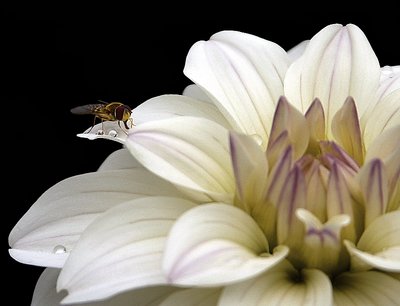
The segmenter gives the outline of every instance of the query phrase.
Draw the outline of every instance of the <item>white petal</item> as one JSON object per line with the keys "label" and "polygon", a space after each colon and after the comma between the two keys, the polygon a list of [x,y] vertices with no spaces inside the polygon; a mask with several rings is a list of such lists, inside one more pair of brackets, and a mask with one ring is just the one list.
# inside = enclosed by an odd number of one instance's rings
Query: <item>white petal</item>
{"label": "white petal", "polygon": [[[158,286],[154,287],[149,287],[141,289],[129,291],[116,296],[110,299],[102,301],[97,301],[92,303],[74,304],[74,306],[133,306],[131,305],[140,306],[155,306],[157,305],[168,296],[178,290],[177,288],[164,286]],[[34,291],[31,306],[61,306],[61,301],[65,296],[67,292],[63,291],[57,294],[56,288],[56,284],[60,269],[51,269],[49,268],[44,271],[40,277]]]}
{"label": "white petal", "polygon": [[[43,194],[20,220],[11,232],[9,238],[9,243],[12,248],[11,255],[17,260],[29,264],[53,267],[62,267],[67,256],[84,230],[95,218],[108,209],[128,200],[150,195],[157,195],[174,196],[180,194],[174,186],[142,168],[123,170],[104,171],[75,176],[62,181],[52,187]],[[65,253],[61,252],[64,247]]]}
{"label": "white petal", "polygon": [[143,123],[152,121],[159,120],[181,116],[187,116],[200,117],[214,121],[227,128],[230,128],[230,125],[216,107],[210,103],[184,96],[174,95],[163,95],[148,100],[134,109],[132,113],[135,119],[135,124],[138,126]]}
{"label": "white petal", "polygon": [[269,162],[273,164],[272,160],[277,159],[277,158],[271,159],[271,148],[278,147],[278,149],[273,149],[274,153],[278,152],[278,157],[282,155],[284,150],[286,150],[286,146],[279,143],[279,138],[286,132],[289,142],[292,146],[295,160],[299,158],[303,155],[307,148],[310,136],[307,121],[303,115],[294,107],[289,102],[286,98],[282,96],[279,99],[274,115],[267,151]]}
{"label": "white petal", "polygon": [[179,185],[214,195],[219,199],[228,200],[234,193],[234,181],[230,159],[228,136],[228,131],[220,125],[206,119],[191,117],[181,117],[150,122],[137,127],[130,135],[126,145],[132,153],[146,168],[167,180]]}
{"label": "white petal", "polygon": [[[290,102],[294,104],[304,112],[315,98],[319,98],[323,104],[328,128],[332,118],[348,96],[352,96],[357,104],[357,110],[360,116],[364,113],[369,104],[375,96],[379,84],[380,70],[379,63],[368,41],[362,31],[354,25],[350,24],[344,27],[336,24],[326,27],[314,36],[309,43],[303,55],[291,65],[285,77],[285,94]],[[330,127],[325,131],[330,135]]]}
{"label": "white petal", "polygon": [[213,305],[217,306],[218,304],[219,297],[221,293],[221,289],[217,288],[210,288],[212,289],[204,288],[196,288],[190,289],[182,290],[172,294],[162,302],[159,306],[178,306],[182,305],[187,306],[213,306]]}
{"label": "white petal", "polygon": [[48,268],[43,271],[43,272],[39,278],[34,291],[32,299],[31,306],[58,306],[65,295],[65,292],[61,293],[57,293],[56,288],[56,283],[58,276],[60,272],[60,269]]}
{"label": "white petal", "polygon": [[373,267],[380,270],[396,272],[400,272],[400,211],[393,211],[376,218],[366,229],[362,235],[357,245],[357,249],[352,243],[346,241],[346,246],[352,257],[352,270],[364,270]]}
{"label": "white petal", "polygon": [[399,304],[400,281],[383,273],[375,271],[367,271],[369,272],[345,273],[341,275],[334,280],[334,290],[333,294],[335,305],[357,306],[362,305],[376,305],[395,306]]}
{"label": "white petal", "polygon": [[199,41],[191,48],[187,57],[184,72],[190,79],[208,93],[215,102],[231,124],[240,132],[250,135],[258,135],[265,140],[269,133],[275,106],[279,97],[283,92],[283,77],[287,69],[289,60],[285,51],[276,44],[248,34],[232,31],[224,31],[213,35],[209,41]]}
{"label": "white petal", "polygon": [[341,230],[351,222],[349,215],[337,215],[332,217],[324,224],[310,212],[304,209],[298,209],[296,212],[297,217],[304,223],[305,229],[305,234],[298,251],[293,249],[293,251],[298,253],[295,257],[300,259],[308,267],[322,270],[330,275],[339,269],[344,268],[341,266],[342,250]]}
{"label": "white petal", "polygon": [[385,131],[397,126],[400,124],[400,88],[385,97],[372,109],[371,113],[368,117],[364,118],[365,123],[365,127],[363,135],[366,148]]}
{"label": "white petal", "polygon": [[362,167],[359,173],[360,178],[359,180],[360,188],[363,198],[363,202],[365,209],[365,228],[376,218],[384,214],[387,210],[389,191],[389,182],[383,162],[379,159],[373,159]]}
{"label": "white petal", "polygon": [[309,40],[305,40],[300,43],[287,51],[287,53],[291,61],[292,62],[299,58],[304,52],[309,42]]}
{"label": "white petal", "polygon": [[[55,245],[52,250],[43,250],[45,251],[39,250],[39,251],[27,249],[21,249],[15,248],[9,249],[9,253],[12,258],[17,261],[21,263],[38,266],[49,267],[61,268],[64,264],[69,255],[69,251],[62,245]],[[57,252],[58,248],[61,250]]]}
{"label": "white petal", "polygon": [[241,207],[249,213],[251,212],[255,205],[265,202],[268,173],[268,165],[265,153],[256,143],[251,137],[244,135],[231,132],[230,135],[230,143],[232,163],[236,181],[237,193],[237,198],[240,202]]}
{"label": "white petal", "polygon": [[384,97],[394,91],[400,88],[400,66],[388,67],[390,66],[386,66],[381,68],[381,74],[380,85],[378,91],[378,101],[377,103]]}
{"label": "white petal", "polygon": [[130,131],[134,126],[129,130],[126,130],[124,126],[121,122],[117,121],[105,121],[95,125],[85,130],[83,133],[77,134],[77,136],[81,138],[85,138],[90,140],[101,139],[105,139],[118,142],[124,144],[128,135]]}
{"label": "white petal", "polygon": [[119,149],[110,154],[104,161],[99,168],[98,171],[119,170],[125,169],[142,168],[144,167],[132,156],[132,154],[126,149]]}
{"label": "white petal", "polygon": [[365,163],[366,163],[374,158],[378,158],[385,162],[386,160],[391,158],[394,153],[398,150],[400,141],[400,124],[394,127],[385,131],[371,143],[367,151],[365,159]]}
{"label": "white petal", "polygon": [[193,98],[200,101],[207,102],[212,104],[214,103],[200,87],[195,84],[190,84],[192,85],[188,85],[184,90],[182,94],[185,96]]}
{"label": "white petal", "polygon": [[349,155],[359,164],[357,165],[362,165],[364,159],[365,149],[364,149],[359,120],[357,112],[357,108],[354,100],[352,97],[348,97],[345,101],[343,105],[336,113],[333,117],[331,127],[333,136],[337,142],[346,152]]}
{"label": "white petal", "polygon": [[272,306],[287,305],[294,306],[313,305],[317,306],[324,305],[333,305],[331,280],[320,270],[303,269],[301,273],[297,272],[288,262],[285,261],[258,277],[235,285],[228,286],[223,292],[220,301],[219,306],[229,306],[233,305],[238,306],[260,306],[265,305]]}
{"label": "white petal", "polygon": [[392,66],[387,65],[382,67],[381,68],[381,77],[380,79],[382,84],[385,80],[396,78],[400,73],[400,65]]}
{"label": "white petal", "polygon": [[153,285],[165,284],[166,280],[161,268],[161,259],[166,237],[175,220],[186,210],[194,206],[192,202],[177,198],[157,197],[148,197],[127,202],[108,211],[91,224],[83,234],[64,266],[58,280],[57,290],[66,289],[69,295],[62,301],[66,303],[89,301],[106,298],[130,289]]}
{"label": "white petal", "polygon": [[287,255],[288,251],[287,247],[279,247],[271,257],[268,253],[268,245],[264,235],[252,218],[240,209],[229,205],[214,203],[199,206],[187,212],[180,217],[169,234],[165,252],[163,266],[168,278],[171,283],[183,285],[193,285],[216,286],[243,280],[256,275],[268,269],[279,262]]}

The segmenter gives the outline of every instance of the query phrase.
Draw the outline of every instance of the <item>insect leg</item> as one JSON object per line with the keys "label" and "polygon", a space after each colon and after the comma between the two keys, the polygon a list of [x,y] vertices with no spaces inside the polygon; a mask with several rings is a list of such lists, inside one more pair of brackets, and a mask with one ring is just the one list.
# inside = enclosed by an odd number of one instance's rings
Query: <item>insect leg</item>
{"label": "insect leg", "polygon": [[93,124],[90,129],[89,129],[87,133],[90,133],[94,126],[95,126],[96,122],[96,117],[98,116],[94,116],[94,119]]}

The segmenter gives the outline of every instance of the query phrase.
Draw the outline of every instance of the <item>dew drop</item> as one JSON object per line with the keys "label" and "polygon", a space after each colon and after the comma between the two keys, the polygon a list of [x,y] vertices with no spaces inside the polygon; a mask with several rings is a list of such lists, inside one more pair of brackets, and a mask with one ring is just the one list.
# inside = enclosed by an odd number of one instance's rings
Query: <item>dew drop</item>
{"label": "dew drop", "polygon": [[388,78],[393,78],[394,74],[394,71],[392,67],[390,66],[385,66],[381,68],[381,71],[382,75],[383,75]]}
{"label": "dew drop", "polygon": [[103,130],[99,130],[95,133],[98,135],[104,135],[104,131]]}
{"label": "dew drop", "polygon": [[251,136],[253,139],[258,145],[262,145],[263,141],[262,137],[260,135],[256,134],[252,134]]}
{"label": "dew drop", "polygon": [[66,253],[66,248],[62,245],[58,245],[54,247],[53,252],[53,253],[58,254]]}
{"label": "dew drop", "polygon": [[108,135],[112,137],[116,137],[118,135],[117,131],[113,130],[110,130],[108,133]]}

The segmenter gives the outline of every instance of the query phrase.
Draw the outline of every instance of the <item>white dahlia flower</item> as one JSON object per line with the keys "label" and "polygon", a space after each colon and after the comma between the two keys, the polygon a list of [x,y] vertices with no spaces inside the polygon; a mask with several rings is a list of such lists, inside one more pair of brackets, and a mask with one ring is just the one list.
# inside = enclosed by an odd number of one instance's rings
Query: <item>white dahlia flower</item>
{"label": "white dahlia flower", "polygon": [[39,280],[33,298],[33,305],[50,305],[84,303],[93,305],[400,305],[400,73],[398,67],[381,67],[366,37],[357,26],[332,24],[324,28],[310,40],[287,52],[272,42],[241,32],[223,31],[193,45],[187,57],[184,72],[193,83],[181,95],[166,95],[153,98],[136,107],[132,113],[136,125],[125,134],[114,121],[104,122],[79,135],[90,139],[109,138],[123,143],[125,148],[113,153],[96,172],[77,176],[62,181],[45,192],[18,223],[10,234],[11,256],[24,263],[48,267]]}

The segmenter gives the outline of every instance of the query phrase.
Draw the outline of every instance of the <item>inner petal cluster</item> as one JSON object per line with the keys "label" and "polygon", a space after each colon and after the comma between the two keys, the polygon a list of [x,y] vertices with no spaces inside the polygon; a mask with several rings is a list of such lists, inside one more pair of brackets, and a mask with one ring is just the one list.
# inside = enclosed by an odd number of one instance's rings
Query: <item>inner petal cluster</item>
{"label": "inner petal cluster", "polygon": [[[379,160],[374,160],[364,164],[365,154],[355,101],[348,97],[333,118],[331,125],[333,138],[328,139],[325,129],[325,117],[321,102],[316,98],[304,115],[296,110],[285,97],[281,97],[277,105],[269,140],[265,150],[248,137],[231,134],[230,140],[232,160],[236,181],[235,205],[245,210],[256,220],[266,236],[272,248],[279,245],[287,245],[291,249],[288,258],[296,268],[317,268],[332,276],[348,269],[350,257],[343,244],[344,239],[356,245],[367,224],[377,217],[386,212],[387,196],[382,194],[387,188],[387,180],[382,180],[384,173],[384,164]],[[380,207],[367,207],[370,198],[381,199]],[[363,171],[373,163],[373,170]],[[375,200],[373,205],[379,206]],[[364,184],[369,186],[363,189]],[[378,211],[371,215],[373,210]]]}

